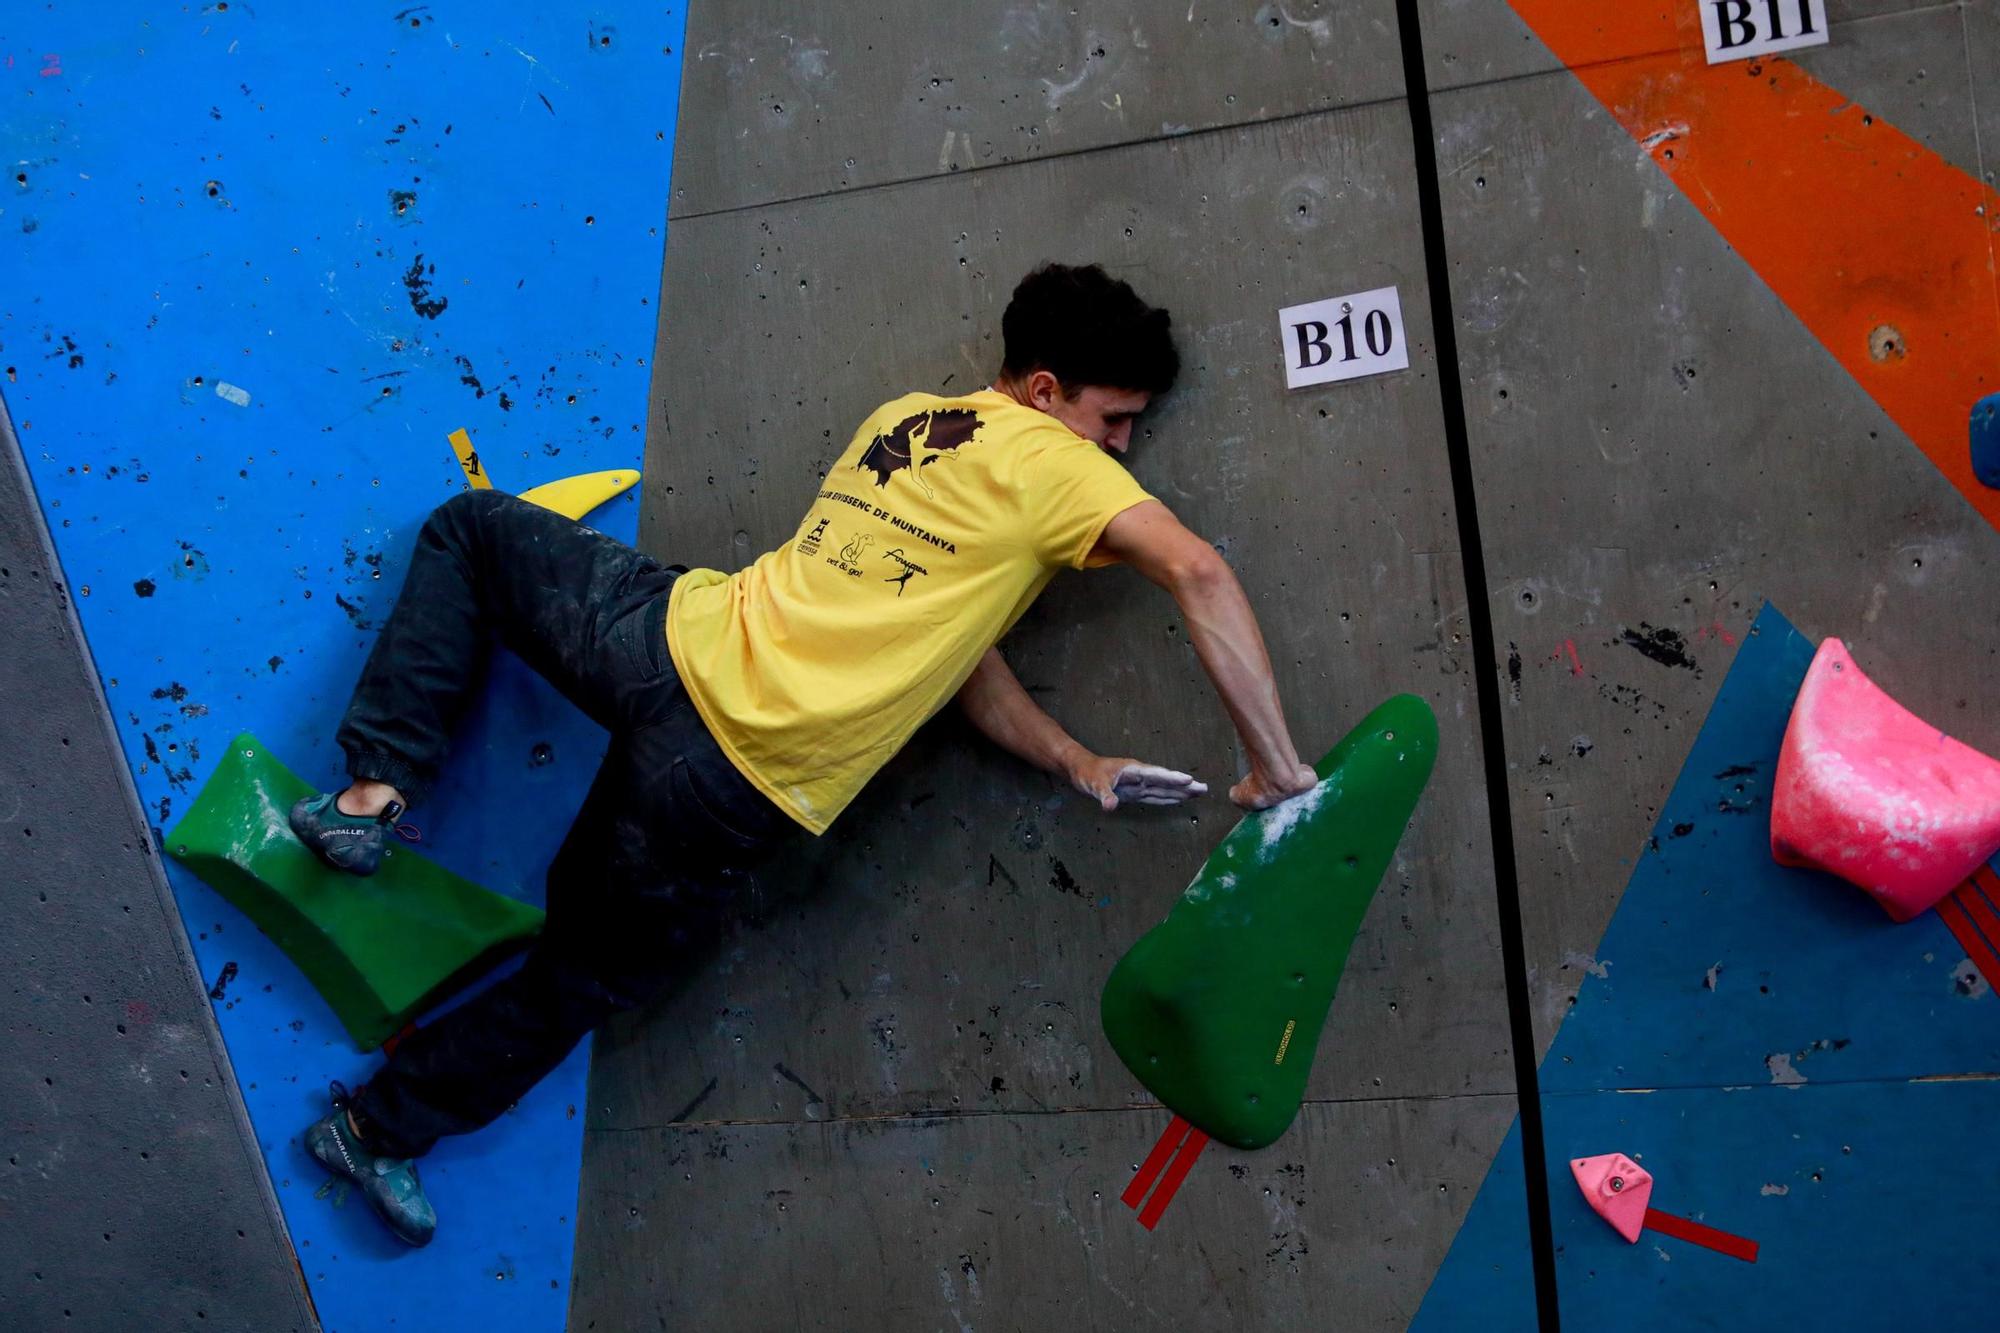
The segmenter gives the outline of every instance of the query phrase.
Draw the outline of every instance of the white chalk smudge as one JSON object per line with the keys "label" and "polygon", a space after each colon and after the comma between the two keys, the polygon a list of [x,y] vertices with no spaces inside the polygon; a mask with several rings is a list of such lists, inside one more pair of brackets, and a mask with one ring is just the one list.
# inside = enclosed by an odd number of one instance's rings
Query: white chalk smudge
{"label": "white chalk smudge", "polygon": [[225,382],[218,381],[214,388],[217,396],[239,407],[246,407],[250,404],[251,396],[246,390]]}
{"label": "white chalk smudge", "polygon": [[1333,779],[1323,780],[1307,791],[1266,809],[1262,814],[1260,829],[1260,849],[1264,860],[1268,858],[1294,829],[1316,812],[1323,803],[1333,784]]}
{"label": "white chalk smudge", "polygon": [[1570,951],[1564,955],[1563,966],[1578,968],[1590,975],[1602,979],[1607,979],[1610,963],[1602,961],[1589,954],[1576,951]]}
{"label": "white chalk smudge", "polygon": [[1325,17],[1309,20],[1296,18],[1281,4],[1277,6],[1279,14],[1287,25],[1305,30],[1316,45],[1331,41],[1333,24],[1331,18]]}
{"label": "white chalk smudge", "polygon": [[1645,193],[1642,200],[1642,209],[1640,222],[1642,229],[1651,230],[1657,223],[1666,201],[1666,192],[1649,188]]}
{"label": "white chalk smudge", "polygon": [[1878,618],[1887,596],[1888,591],[1885,584],[1877,582],[1873,587],[1868,605],[1863,617],[1864,623],[1873,624]]}
{"label": "white chalk smudge", "polygon": [[[828,60],[829,50],[821,47],[799,47],[795,45],[789,60],[794,76],[802,82],[817,82],[827,78],[829,71]],[[786,41],[791,44],[793,39],[787,37]]]}
{"label": "white chalk smudge", "polygon": [[955,1286],[948,1271],[944,1269],[938,1269],[938,1278],[940,1295],[960,1333],[973,1333],[972,1326],[966,1322],[959,1307]]}
{"label": "white chalk smudge", "polygon": [[1685,137],[1689,134],[1689,125],[1685,122],[1674,122],[1663,127],[1644,137],[1640,142],[1640,146],[1649,154],[1657,147],[1677,139]]}

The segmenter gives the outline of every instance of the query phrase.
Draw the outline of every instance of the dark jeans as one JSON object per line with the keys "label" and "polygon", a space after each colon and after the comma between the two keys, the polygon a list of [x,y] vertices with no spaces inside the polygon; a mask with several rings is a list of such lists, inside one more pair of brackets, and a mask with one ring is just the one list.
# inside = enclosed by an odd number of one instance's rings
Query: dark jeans
{"label": "dark jeans", "polygon": [[402,1040],[354,1101],[367,1137],[383,1153],[416,1157],[443,1135],[468,1132],[494,1120],[567,1056],[582,1036],[614,1013],[638,1005],[687,968],[726,928],[750,863],[792,823],[733,767],[702,723],[675,673],[663,635],[668,594],[677,573],[621,543],[515,497],[478,489],[459,495],[433,512],[420,533],[400,597],[364,669],[337,736],[354,776],[391,783],[414,805],[436,780],[451,730],[480,680],[492,642],[508,646],[611,734],[610,748],[547,875],[547,925],[519,971]]}

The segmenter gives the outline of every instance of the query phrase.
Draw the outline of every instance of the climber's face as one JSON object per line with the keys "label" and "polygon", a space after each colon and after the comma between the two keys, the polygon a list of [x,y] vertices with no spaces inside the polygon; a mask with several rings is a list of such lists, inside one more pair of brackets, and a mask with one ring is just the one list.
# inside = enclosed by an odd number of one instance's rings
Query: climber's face
{"label": "climber's face", "polygon": [[1023,386],[1027,404],[1054,417],[1079,436],[1110,452],[1122,454],[1128,449],[1133,420],[1149,406],[1151,395],[1146,392],[1093,385],[1066,387],[1051,373],[1040,369],[1029,376]]}

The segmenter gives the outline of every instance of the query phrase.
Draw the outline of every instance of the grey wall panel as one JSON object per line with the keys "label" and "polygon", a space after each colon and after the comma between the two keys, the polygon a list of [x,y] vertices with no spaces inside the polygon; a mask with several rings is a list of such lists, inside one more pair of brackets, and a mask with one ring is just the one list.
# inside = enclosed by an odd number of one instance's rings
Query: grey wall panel
{"label": "grey wall panel", "polygon": [[1291,0],[1253,5],[1116,0],[1084,6],[903,0],[868,7],[755,2],[692,7],[671,213],[675,217],[928,176],[1377,100],[1402,92],[1393,0]]}
{"label": "grey wall panel", "polygon": [[[1991,613],[2000,573],[1999,538],[1572,77],[1557,73],[1435,99],[1442,162],[1478,157],[1480,183],[1447,174],[1443,189],[1472,441],[1497,632],[1522,659],[1505,718],[1538,1034],[1546,1048],[1733,652],[1722,633],[1740,636],[1763,599],[1771,599],[1809,635],[1845,637],[1868,673],[1912,708],[1989,752],[2000,751],[2000,718],[1970,703],[1989,695],[2000,630]],[[1933,79],[1962,80],[1966,54],[1934,14],[1869,22],[1881,45],[1853,55],[1847,93],[1868,106],[1892,98],[1917,58]],[[1624,631],[1649,626],[1684,635],[1696,668],[1663,665],[1622,642]],[[1903,127],[1965,152],[1970,133],[1962,121]],[[1967,99],[1955,93],[1938,104],[1956,118],[1969,116]]]}
{"label": "grey wall panel", "polygon": [[1991,187],[1995,184],[2000,164],[2000,0],[1967,0],[1962,9],[1968,77],[1977,101],[1978,127],[1982,158],[1978,165],[1979,177]]}
{"label": "grey wall panel", "polygon": [[[1419,0],[1427,63],[1427,82],[1433,93],[1561,69],[1563,64],[1537,37],[1506,0]],[[1868,21],[1919,10],[1952,10],[1956,6],[1931,0],[1827,0],[1826,7],[1834,45],[1866,44],[1874,37]],[[1694,24],[1701,0],[1617,0],[1618,6],[1649,4],[1656,10],[1683,11]],[[1662,43],[1648,49],[1624,51],[1622,55],[1645,55],[1675,49],[1675,44]],[[1697,29],[1693,30],[1691,59],[1698,63],[1704,60]],[[1810,66],[1811,52],[1786,52],[1789,57]]]}
{"label": "grey wall panel", "polygon": [[[1263,619],[1296,736],[1316,756],[1378,700],[1400,689],[1424,693],[1444,721],[1439,773],[1357,945],[1311,1090],[1317,1098],[1512,1091],[1458,562],[1440,434],[1404,111],[1388,105],[678,224],[663,299],[669,317],[660,357],[641,542],[663,558],[728,567],[786,539],[851,427],[880,400],[911,388],[973,388],[996,370],[998,313],[1016,276],[1041,256],[1105,257],[1177,316],[1191,364],[1131,457],[1135,475],[1229,553]],[[766,874],[775,892],[804,891],[652,1020],[619,1027],[598,1048],[593,1125],[658,1124],[717,1078],[704,1118],[1122,1105],[1138,1092],[1097,1033],[1096,994],[1112,962],[1165,908],[1235,817],[1219,793],[1189,812],[1124,812],[1113,818],[976,740],[949,716],[919,738],[834,829]],[[1172,602],[1126,571],[1065,575],[1005,645],[1023,679],[1088,745],[1186,766],[1222,788],[1239,773],[1234,736],[1184,640]],[[1393,283],[1401,285],[1418,370],[1286,396],[1278,362],[1275,311],[1281,304]],[[817,1108],[778,1066],[816,1089]]]}
{"label": "grey wall panel", "polygon": [[[822,15],[811,38],[741,8],[696,10],[649,431],[640,544],[663,559],[734,569],[787,538],[858,421],[888,396],[983,388],[998,369],[1000,315],[1018,277],[1040,260],[1100,261],[1173,312],[1187,366],[1181,386],[1145,420],[1128,461],[1138,479],[1227,554],[1258,609],[1300,746],[1315,756],[1388,693],[1420,692],[1442,721],[1438,772],[1354,946],[1297,1125],[1266,1153],[1211,1153],[1159,1231],[1147,1236],[1115,1198],[1167,1118],[1110,1053],[1097,1024],[1098,991],[1118,955],[1157,920],[1236,816],[1222,796],[1242,757],[1168,599],[1125,570],[1062,576],[1004,646],[1034,696],[1090,746],[1188,767],[1218,788],[1196,807],[1110,816],[977,739],[949,708],[888,767],[824,840],[803,840],[765,871],[763,911],[673,994],[601,1033],[593,1057],[573,1320],[575,1326],[1401,1328],[1414,1312],[1515,1112],[1462,573],[1445,453],[1407,109],[1397,101],[1398,37],[1384,4],[1231,10],[1148,7],[1143,25],[1093,9],[900,7],[891,21]],[[1388,284],[1400,288],[1413,368],[1388,377],[1295,393],[1284,390],[1278,308]],[[1080,37],[1092,57],[1057,111],[1043,76]]]}
{"label": "grey wall panel", "polygon": [[594,1136],[601,1183],[580,1218],[579,1251],[597,1254],[621,1279],[577,1290],[572,1328],[917,1329],[1337,1329],[1349,1333],[1405,1328],[1515,1112],[1511,1096],[1312,1106],[1281,1143],[1258,1155],[1209,1148],[1154,1232],[1145,1232],[1117,1198],[1165,1117],[1160,1111],[851,1121],[830,1125],[668,1127]]}
{"label": "grey wall panel", "polygon": [[317,1327],[179,922],[171,904],[5,412],[0,410],[0,697],[14,701],[0,755],[0,911],[5,911],[8,966],[0,1023],[0,1325],[7,1329],[238,1329],[254,1333]]}

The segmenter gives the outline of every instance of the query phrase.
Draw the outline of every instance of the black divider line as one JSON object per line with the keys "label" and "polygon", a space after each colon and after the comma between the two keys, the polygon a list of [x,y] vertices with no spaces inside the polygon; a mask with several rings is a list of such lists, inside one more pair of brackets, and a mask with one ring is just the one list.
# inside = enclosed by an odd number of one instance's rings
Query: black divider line
{"label": "black divider line", "polygon": [[1471,632],[1503,962],[1519,1111],[1529,1227],[1539,1323],[1543,1333],[1559,1333],[1559,1319],[1546,1158],[1511,815],[1499,685],[1499,667],[1478,518],[1452,306],[1436,154],[1417,0],[1396,0],[1413,147],[1440,391]]}

